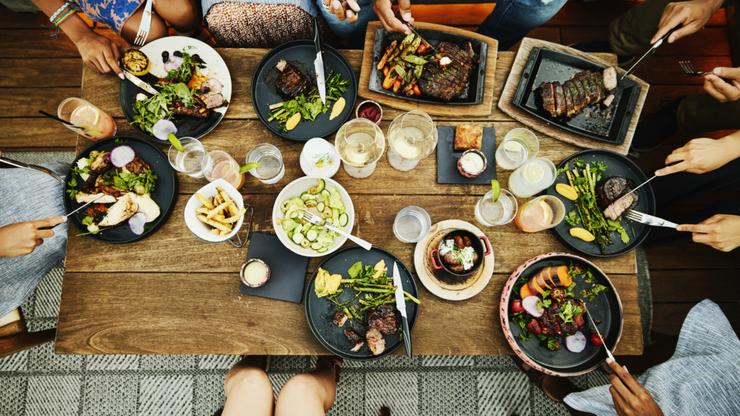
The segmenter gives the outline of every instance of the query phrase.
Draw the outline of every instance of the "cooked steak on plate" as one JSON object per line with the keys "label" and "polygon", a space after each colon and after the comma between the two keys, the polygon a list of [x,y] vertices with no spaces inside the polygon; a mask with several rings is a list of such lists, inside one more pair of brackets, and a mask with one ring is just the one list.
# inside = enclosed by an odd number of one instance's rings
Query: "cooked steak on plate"
{"label": "cooked steak on plate", "polygon": [[634,185],[630,179],[618,176],[614,176],[609,178],[597,185],[596,190],[597,203],[603,211],[604,216],[610,219],[615,220],[620,217],[622,213],[636,204],[638,197],[636,193],[625,195],[631,191]]}
{"label": "cooked steak on plate", "polygon": [[[471,43],[467,42],[464,48],[454,43],[448,42],[440,42],[437,48],[437,53],[431,58],[429,63],[425,65],[419,84],[421,91],[425,94],[445,101],[449,101],[463,94],[467,88],[470,73],[474,64],[474,53]],[[452,62],[448,65],[442,65],[442,61],[446,56]]]}
{"label": "cooked steak on plate", "polygon": [[392,334],[397,332],[397,321],[394,307],[389,305],[382,305],[368,313],[367,319],[368,327],[376,329],[384,335]]}
{"label": "cooked steak on plate", "polygon": [[312,85],[311,80],[294,65],[284,60],[280,60],[276,65],[279,74],[276,80],[276,86],[280,94],[288,98],[294,98],[309,91]]}
{"label": "cooked steak on plate", "polygon": [[541,83],[539,89],[544,109],[553,117],[564,117],[573,118],[591,104],[601,103],[605,106],[611,105],[613,98],[608,87],[616,88],[615,82],[616,72],[615,68],[609,67],[602,72],[590,71],[583,71],[575,74],[568,80],[562,83],[557,81]]}

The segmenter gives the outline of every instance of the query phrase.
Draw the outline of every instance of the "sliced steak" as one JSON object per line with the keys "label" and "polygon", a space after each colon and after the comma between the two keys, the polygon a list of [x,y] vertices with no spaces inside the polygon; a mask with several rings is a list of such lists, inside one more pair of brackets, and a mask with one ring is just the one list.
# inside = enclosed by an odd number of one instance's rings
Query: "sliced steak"
{"label": "sliced steak", "polygon": [[543,83],[540,87],[541,91],[541,96],[543,103],[543,107],[553,118],[558,116],[556,105],[556,101],[555,92],[556,84],[551,82],[547,83]]}
{"label": "sliced steak", "polygon": [[280,60],[276,65],[279,74],[276,80],[276,86],[280,94],[288,98],[294,98],[309,91],[312,85],[311,80],[294,65],[284,60]]}

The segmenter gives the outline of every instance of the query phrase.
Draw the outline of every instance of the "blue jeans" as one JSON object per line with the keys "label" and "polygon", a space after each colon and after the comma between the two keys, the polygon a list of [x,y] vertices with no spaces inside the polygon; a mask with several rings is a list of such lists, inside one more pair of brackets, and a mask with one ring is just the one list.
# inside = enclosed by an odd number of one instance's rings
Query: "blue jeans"
{"label": "blue jeans", "polygon": [[[499,50],[507,50],[522,39],[529,31],[545,23],[561,9],[567,0],[498,0],[494,11],[481,24],[478,30],[481,34],[491,37],[499,41]],[[348,41],[354,45],[361,44],[364,40],[367,23],[372,20],[377,20],[372,0],[358,0],[361,10],[356,22],[341,21],[328,11],[321,3],[317,6],[331,30],[339,37]]]}

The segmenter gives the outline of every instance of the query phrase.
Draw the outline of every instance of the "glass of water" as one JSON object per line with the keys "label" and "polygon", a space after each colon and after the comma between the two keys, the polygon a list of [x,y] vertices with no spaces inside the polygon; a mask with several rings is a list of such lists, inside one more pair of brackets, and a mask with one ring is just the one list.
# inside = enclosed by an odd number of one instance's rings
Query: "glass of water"
{"label": "glass of water", "polygon": [[397,239],[405,243],[415,243],[422,239],[428,232],[431,227],[431,219],[429,215],[423,208],[416,206],[409,206],[400,210],[396,216],[393,225],[393,232]]}
{"label": "glass of water", "polygon": [[497,164],[503,169],[508,170],[514,170],[523,164],[528,160],[535,157],[539,150],[539,143],[535,134],[531,131],[525,128],[514,128],[507,133],[497,149],[495,155]]}
{"label": "glass of water", "polygon": [[183,151],[179,151],[171,145],[168,151],[168,159],[170,164],[176,171],[184,173],[193,178],[199,178],[203,177],[203,166],[206,155],[206,151],[202,143],[197,139],[190,137],[185,137],[178,139],[183,147]]}
{"label": "glass of water", "polygon": [[513,220],[517,212],[518,206],[517,201],[512,193],[505,189],[501,189],[499,197],[494,203],[492,196],[492,191],[488,191],[477,203],[475,207],[475,218],[481,224],[488,227],[507,224]]}
{"label": "glass of water", "polygon": [[513,194],[520,198],[528,198],[550,187],[555,181],[557,174],[557,168],[550,160],[542,158],[535,158],[527,161],[513,172],[509,178],[509,188]]}
{"label": "glass of water", "polygon": [[262,143],[253,148],[246,156],[246,163],[260,163],[257,167],[250,169],[249,173],[264,184],[274,184],[280,181],[284,176],[285,172],[285,168],[281,152],[276,146],[268,143]]}

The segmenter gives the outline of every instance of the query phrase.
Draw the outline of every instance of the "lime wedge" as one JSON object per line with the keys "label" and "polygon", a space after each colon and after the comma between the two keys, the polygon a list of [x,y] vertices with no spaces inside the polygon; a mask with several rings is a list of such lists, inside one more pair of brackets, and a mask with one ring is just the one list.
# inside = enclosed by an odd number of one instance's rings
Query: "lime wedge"
{"label": "lime wedge", "polygon": [[184,148],[181,143],[175,135],[176,134],[170,133],[167,137],[169,141],[175,149],[179,152],[183,152]]}
{"label": "lime wedge", "polygon": [[258,162],[250,162],[243,166],[242,165],[239,171],[241,175],[242,174],[246,173],[255,168],[259,166],[261,164]]}
{"label": "lime wedge", "polygon": [[492,179],[491,181],[492,201],[495,203],[499,199],[501,191],[499,182],[495,179]]}

